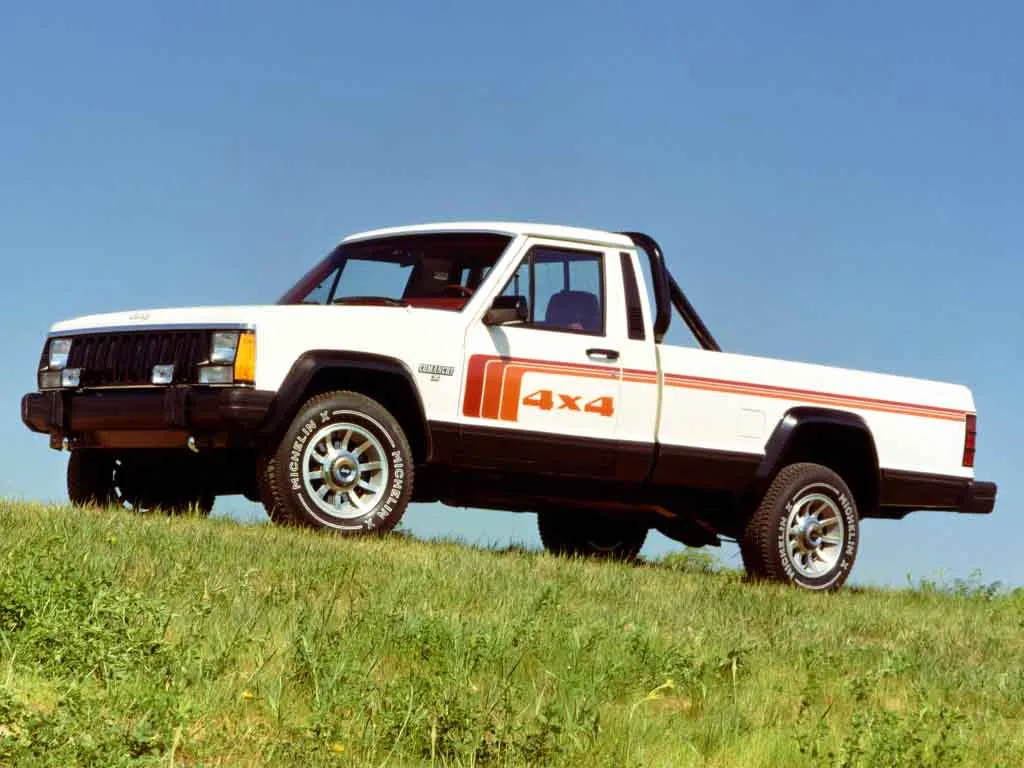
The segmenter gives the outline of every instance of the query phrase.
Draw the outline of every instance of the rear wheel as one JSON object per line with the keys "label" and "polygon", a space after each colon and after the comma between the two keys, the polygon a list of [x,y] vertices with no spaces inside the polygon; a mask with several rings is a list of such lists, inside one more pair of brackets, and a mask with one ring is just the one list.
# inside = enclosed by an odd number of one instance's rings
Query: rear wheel
{"label": "rear wheel", "polygon": [[404,432],[396,419],[379,403],[357,392],[335,391],[313,397],[300,409],[276,451],[267,458],[262,475],[261,496],[272,520],[331,530],[344,534],[354,534],[389,531],[399,522],[412,495],[413,481],[412,454]]}
{"label": "rear wheel", "polygon": [[841,477],[826,467],[812,463],[796,463],[785,467],[776,475],[763,499],[747,524],[740,546],[745,567],[751,577],[789,583],[810,590],[827,590],[839,588],[848,577],[856,556],[859,538],[858,515],[853,495]]}
{"label": "rear wheel", "polygon": [[212,509],[215,497],[203,481],[201,474],[187,460],[173,461],[157,455],[129,454],[120,456],[103,451],[89,450],[78,450],[71,453],[67,471],[67,488],[70,501],[76,506],[119,506],[133,512],[148,512],[158,509],[168,514],[181,514],[193,511],[201,515],[208,515]]}
{"label": "rear wheel", "polygon": [[603,558],[626,561],[634,560],[642,548],[648,532],[648,527],[627,521],[615,519],[598,514],[585,515],[553,511],[540,511],[538,515],[538,526],[541,539],[546,550],[556,555]]}

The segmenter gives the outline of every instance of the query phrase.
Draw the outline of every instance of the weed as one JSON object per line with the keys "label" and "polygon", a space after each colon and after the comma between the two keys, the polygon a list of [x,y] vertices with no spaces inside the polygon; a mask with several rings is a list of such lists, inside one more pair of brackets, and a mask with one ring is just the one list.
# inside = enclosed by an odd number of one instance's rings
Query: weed
{"label": "weed", "polygon": [[1023,764],[1024,677],[1014,661],[1024,652],[1024,593],[986,584],[976,574],[963,583],[925,583],[906,591],[867,590],[818,596],[769,585],[749,585],[690,550],[646,568],[558,558],[520,550],[493,552],[451,543],[420,543],[408,535],[352,539],[216,520],[154,518],[0,502],[0,766],[256,765],[293,766],[380,765],[488,766],[711,765],[937,766]]}

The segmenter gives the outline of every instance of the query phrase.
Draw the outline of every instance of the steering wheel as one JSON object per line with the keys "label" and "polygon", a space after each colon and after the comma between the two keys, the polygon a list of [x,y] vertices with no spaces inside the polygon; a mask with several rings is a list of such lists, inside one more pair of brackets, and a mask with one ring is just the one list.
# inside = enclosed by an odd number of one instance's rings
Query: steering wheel
{"label": "steering wheel", "polygon": [[470,289],[460,284],[447,284],[442,290],[440,295],[444,296],[469,297],[473,295],[473,291]]}

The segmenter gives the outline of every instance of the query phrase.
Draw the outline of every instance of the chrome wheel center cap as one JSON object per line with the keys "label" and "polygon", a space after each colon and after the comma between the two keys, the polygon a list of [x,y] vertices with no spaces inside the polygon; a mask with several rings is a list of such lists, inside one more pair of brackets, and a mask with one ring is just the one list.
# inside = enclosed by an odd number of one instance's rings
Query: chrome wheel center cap
{"label": "chrome wheel center cap", "polygon": [[330,480],[332,484],[341,489],[346,490],[352,488],[357,483],[359,474],[357,464],[350,456],[340,456],[332,462],[329,471]]}
{"label": "chrome wheel center cap", "polygon": [[820,549],[822,542],[822,532],[821,525],[816,517],[810,516],[804,522],[802,526],[802,542],[805,549],[810,550]]}

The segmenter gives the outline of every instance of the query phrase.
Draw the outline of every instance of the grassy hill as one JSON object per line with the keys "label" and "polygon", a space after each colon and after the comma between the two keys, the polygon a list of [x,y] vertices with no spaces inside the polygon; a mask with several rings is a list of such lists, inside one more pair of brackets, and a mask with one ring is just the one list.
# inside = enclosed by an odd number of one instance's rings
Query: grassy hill
{"label": "grassy hill", "polygon": [[786,763],[846,766],[1024,765],[1023,594],[993,596],[989,590],[846,591],[829,596],[743,583],[736,573],[700,574],[685,560],[634,566],[562,560],[522,551],[496,552],[402,538],[358,540],[216,520],[174,519],[0,502],[0,764],[23,766],[475,765],[772,766]]}

